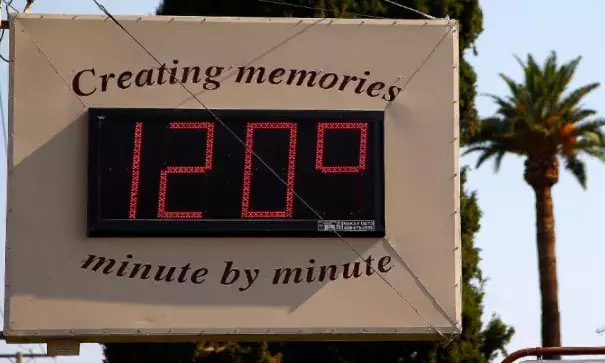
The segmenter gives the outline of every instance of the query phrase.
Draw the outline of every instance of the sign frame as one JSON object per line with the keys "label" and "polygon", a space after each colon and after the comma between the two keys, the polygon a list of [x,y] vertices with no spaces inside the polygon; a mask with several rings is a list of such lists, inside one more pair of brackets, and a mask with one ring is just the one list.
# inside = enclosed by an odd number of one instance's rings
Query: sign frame
{"label": "sign frame", "polygon": [[[34,158],[42,173],[50,168],[39,160],[59,160],[58,156],[69,156],[59,172],[68,170],[68,174],[45,181],[50,185],[60,180],[68,183],[60,192],[64,195],[69,187],[78,186],[74,199],[67,200],[64,212],[51,216],[59,225],[75,215],[78,223],[86,219],[74,209],[87,209],[74,201],[84,199],[81,186],[86,174],[74,172],[73,163],[84,166],[85,158],[77,153],[83,150],[84,113],[81,107],[121,107],[126,101],[115,89],[103,94],[77,96],[56,106],[47,101],[33,106],[26,101],[42,90],[31,89],[24,93],[26,82],[22,71],[52,59],[52,66],[38,73],[44,79],[73,77],[73,54],[57,60],[55,56],[65,53],[38,38],[61,30],[51,25],[63,22],[87,22],[106,32],[99,46],[107,47],[107,37],[127,37],[105,16],[70,14],[12,14],[10,25],[10,82],[6,260],[4,337],[8,343],[29,343],[68,339],[84,342],[165,342],[210,340],[221,341],[319,341],[437,340],[461,332],[461,270],[459,198],[458,37],[456,21],[447,19],[423,20],[373,19],[237,18],[137,16],[115,16],[129,27],[148,27],[135,33],[142,38],[163,26],[251,26],[261,33],[264,26],[288,26],[299,34],[322,22],[321,31],[368,28],[377,30],[365,33],[366,47],[374,35],[399,26],[413,28],[407,35],[420,47],[411,58],[397,61],[403,67],[398,79],[406,85],[406,96],[386,103],[364,99],[365,95],[322,97],[302,89],[258,92],[229,89],[234,95],[249,94],[250,98],[241,100],[240,108],[247,108],[265,92],[278,98],[290,109],[310,107],[290,98],[294,92],[299,92],[323,109],[331,102],[341,105],[359,105],[359,110],[385,110],[391,119],[385,134],[385,154],[392,155],[405,149],[396,137],[404,137],[408,143],[431,140],[430,148],[439,147],[429,158],[440,165],[432,164],[416,173],[413,185],[434,182],[438,184],[437,194],[444,198],[433,198],[424,210],[402,212],[401,194],[414,199],[413,187],[394,194],[396,183],[404,178],[402,168],[389,167],[397,162],[422,165],[407,154],[385,162],[386,182],[386,237],[377,239],[341,241],[337,250],[334,241],[310,240],[323,259],[317,263],[333,264],[347,254],[348,264],[359,258],[351,251],[387,257],[395,274],[385,275],[384,282],[375,276],[372,284],[362,279],[354,280],[356,286],[343,288],[341,280],[331,282],[326,289],[309,292],[308,299],[331,299],[319,295],[332,293],[331,298],[359,292],[359,300],[354,306],[364,311],[355,316],[357,324],[341,315],[353,305],[342,304],[322,317],[342,321],[329,327],[304,325],[305,318],[316,319],[322,311],[315,306],[305,313],[301,306],[290,307],[290,314],[283,314],[276,305],[298,292],[281,284],[275,301],[263,300],[277,320],[258,324],[243,319],[221,326],[178,327],[194,315],[181,305],[171,309],[162,308],[165,300],[158,302],[109,300],[108,295],[138,294],[145,291],[127,281],[117,283],[105,270],[107,261],[119,262],[134,244],[116,239],[95,244],[85,237],[85,228],[78,232],[52,230],[52,243],[68,237],[71,249],[60,245],[40,251],[32,249],[41,232],[27,227],[31,219],[25,212],[32,205],[24,190],[35,190],[25,176],[42,175],[25,163]],[[43,115],[55,106],[59,113],[75,117],[64,122],[57,118],[38,131],[27,125],[29,111]],[[435,238],[422,239],[420,226],[408,223],[413,232],[402,232],[401,220],[439,214],[439,221],[425,230]],[[128,90],[130,97],[142,101],[141,107],[150,107],[164,98],[174,98],[174,92]],[[437,139],[412,139],[425,134],[414,127],[422,120],[435,126],[432,112],[436,112],[442,122]],[[56,282],[86,265],[92,255],[106,259],[96,270],[88,269],[79,277],[60,286]],[[274,241],[265,241],[263,246],[275,262],[288,263],[293,259]],[[24,260],[35,254],[29,266],[50,273],[45,281],[23,275]],[[192,293],[166,286],[161,294],[165,298],[192,298]],[[146,251],[139,247],[137,254],[150,261],[164,256],[156,247]],[[224,101],[208,92],[210,109],[229,108]],[[130,40],[117,38],[115,46],[142,54]],[[238,254],[247,260],[250,250],[240,238],[227,242],[242,249]],[[307,259],[308,246],[295,245],[289,253]],[[382,315],[397,310],[399,322],[369,313],[375,309]],[[174,239],[184,255],[192,250],[189,243]],[[425,262],[430,254],[443,267],[441,271]],[[58,320],[56,306],[75,314]],[[108,293],[84,290],[92,284],[100,284]],[[251,318],[256,319],[251,306],[259,301],[250,300],[245,308]],[[274,322],[298,314],[289,326]],[[72,33],[74,43],[83,44],[84,35]],[[373,304],[377,295],[387,302],[378,309]],[[216,244],[213,256],[221,256],[224,247]],[[209,250],[209,241],[200,239],[199,248]],[[442,89],[426,87],[433,82],[448,85]],[[426,61],[435,54],[446,57],[434,62]],[[177,323],[162,322],[163,312]],[[438,98],[437,104],[426,99],[431,92]],[[419,73],[424,82],[408,82]],[[132,313],[121,316],[115,305]],[[422,68],[434,66],[435,77]],[[446,52],[437,52],[445,38]],[[83,325],[76,316],[92,319]],[[34,52],[42,54],[34,59],[25,56]],[[149,246],[157,246],[157,239],[148,239]],[[323,50],[329,50],[331,45],[319,42]],[[398,76],[382,70],[381,76]],[[83,138],[67,142],[74,134]],[[133,324],[119,326],[126,318]],[[42,148],[51,148],[49,153],[40,153]],[[111,315],[112,327],[104,320]],[[56,92],[64,92],[53,82]],[[58,197],[49,193],[48,198],[54,200]],[[258,260],[271,268],[272,263]],[[41,184],[43,191],[53,190]]]}

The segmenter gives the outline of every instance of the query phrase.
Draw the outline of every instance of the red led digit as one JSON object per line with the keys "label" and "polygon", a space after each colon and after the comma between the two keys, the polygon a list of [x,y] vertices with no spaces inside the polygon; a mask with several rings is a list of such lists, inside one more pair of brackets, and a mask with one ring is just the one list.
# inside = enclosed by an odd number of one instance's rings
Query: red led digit
{"label": "red led digit", "polygon": [[160,184],[158,206],[158,218],[163,219],[202,219],[202,212],[196,211],[174,212],[170,211],[166,211],[167,185],[168,176],[171,174],[201,174],[211,170],[212,166],[213,154],[214,126],[211,122],[171,122],[169,128],[177,130],[207,129],[205,160],[204,165],[196,166],[170,166],[163,169],[160,174]]}
{"label": "red led digit", "polygon": [[[291,218],[293,214],[293,201],[295,172],[296,150],[297,124],[288,122],[265,122],[261,123],[251,123],[247,125],[244,170],[242,208],[242,218]],[[284,210],[278,211],[250,211],[250,196],[252,172],[253,148],[253,137],[256,129],[289,129],[289,141],[288,162],[286,184],[286,206]]]}
{"label": "red led digit", "polygon": [[[318,123],[317,136],[316,167],[316,169],[323,173],[329,174],[336,173],[357,173],[365,170],[366,166],[367,138],[367,123],[340,122],[342,123]],[[358,165],[354,166],[324,166],[324,142],[326,130],[353,130],[356,129],[360,131],[360,148]]]}
{"label": "red led digit", "polygon": [[130,195],[129,216],[130,220],[136,218],[136,215],[138,203],[138,192],[139,188],[140,168],[141,149],[142,145],[142,139],[143,123],[138,121],[135,125],[134,140],[133,156],[132,169],[131,188]]}

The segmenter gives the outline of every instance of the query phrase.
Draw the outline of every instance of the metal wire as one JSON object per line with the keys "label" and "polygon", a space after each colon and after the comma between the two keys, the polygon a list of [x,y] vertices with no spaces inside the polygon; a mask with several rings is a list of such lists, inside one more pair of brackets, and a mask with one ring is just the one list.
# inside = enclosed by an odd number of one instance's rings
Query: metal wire
{"label": "metal wire", "polygon": [[[30,39],[34,44],[40,53],[43,55],[54,70],[61,78],[66,85],[67,85],[68,89],[72,90],[70,84],[65,77],[50,59],[46,52],[42,48],[38,42],[27,32],[21,21],[16,18],[16,20],[19,24],[22,30]],[[86,109],[89,105],[78,95],[74,93],[74,94]]]}
{"label": "metal wire", "polygon": [[16,12],[19,13],[19,12],[13,5],[12,7],[12,3],[14,0],[9,1],[11,2],[4,0],[0,0],[0,2],[4,2],[5,4]]}
{"label": "metal wire", "polygon": [[[405,91],[408,85],[413,79],[420,70],[437,50],[439,47],[447,37],[452,30],[453,30],[456,23],[453,19],[448,22],[449,28],[447,31],[440,39],[436,45],[432,50],[423,60],[420,65],[416,68],[412,74],[404,83],[402,87],[402,92],[406,92]],[[393,100],[386,104],[385,110],[395,101]]]}
{"label": "metal wire", "polygon": [[[96,0],[92,0],[107,17],[108,17],[121,29],[136,43],[154,60],[160,65],[163,64],[143,45],[101,4]],[[403,300],[438,334],[447,341],[452,341],[447,337],[420,313],[420,311],[406,298],[381,274],[377,273],[378,276]],[[179,84],[218,122],[236,139],[245,147],[245,142],[240,138],[217,116],[190,90],[183,84],[180,80],[176,79]],[[252,150],[254,157],[259,161],[286,186],[287,182],[282,179],[269,165]],[[318,212],[307,203],[297,192],[292,193],[311,211],[322,221],[325,221]],[[335,230],[333,230],[336,236],[356,254],[359,258],[363,259],[363,256],[345,239]]]}
{"label": "metal wire", "polygon": [[[15,0],[10,0],[10,3],[5,0],[0,0],[0,2],[4,2],[6,5],[6,9],[7,17],[8,19],[9,11],[9,7],[16,11],[18,13],[19,13],[17,9],[12,6],[12,2]],[[6,29],[2,29],[0,33],[0,46],[1,44],[5,34]],[[0,51],[0,59],[7,63],[10,63],[10,60],[3,56]],[[0,8],[0,13],[1,11],[1,6]]]}
{"label": "metal wire", "polygon": [[[136,43],[155,61],[161,66],[162,63],[137,39],[101,4],[96,0],[92,0],[107,17],[109,18],[131,38]],[[392,290],[414,310],[416,314],[422,318],[435,332],[451,343],[451,339],[447,337],[420,313],[420,311],[395,288],[385,277],[378,273],[376,273]],[[217,116],[190,90],[177,78],[177,81],[204,109],[233,136],[245,147],[245,142],[240,138]],[[287,184],[269,165],[252,150],[254,157],[259,161],[283,183]],[[336,236],[350,249],[360,258],[363,259],[363,256],[335,230],[333,230]],[[294,195],[321,220],[324,220],[319,213],[306,202],[301,196],[294,192]],[[36,42],[30,37],[31,39],[59,75],[65,80],[58,70]],[[279,3],[279,4],[292,6],[294,4]],[[257,0],[263,2],[273,2],[269,0]],[[86,105],[80,97],[78,97],[83,104]],[[411,78],[418,72],[416,72],[409,78]]]}
{"label": "metal wire", "polygon": [[[161,66],[162,63],[111,14],[105,7],[96,0],[92,0],[107,17],[108,17],[134,41],[153,59]],[[420,311],[406,298],[381,274],[377,273],[377,275],[403,300],[436,332],[447,341],[451,342],[451,339],[447,337],[420,313]],[[177,81],[206,111],[230,133],[245,147],[245,142],[240,138],[217,116],[190,90],[177,78]],[[254,157],[259,161],[286,186],[287,182],[261,158],[252,150]],[[363,259],[363,256],[345,239],[335,230],[333,230],[336,236],[356,254],[359,258]],[[324,221],[320,214],[303,199],[297,192],[292,193],[311,211],[321,220]]]}
{"label": "metal wire", "polygon": [[[444,317],[449,321],[452,326],[459,330],[461,329],[456,324],[447,314],[443,308],[427,288],[402,255],[387,243],[386,246],[389,247],[390,252],[398,256],[410,275],[414,278],[416,282],[423,292],[439,310],[443,317]],[[408,85],[414,78],[419,71],[436,51],[454,28],[456,22],[447,18],[449,28],[436,44],[432,51],[428,54],[405,82],[402,87],[402,92],[405,92]],[[437,18],[400,4],[388,0],[384,0],[395,5],[412,11],[431,19],[437,19]],[[279,4],[295,7],[300,7],[313,9],[314,8],[299,5],[280,2]],[[257,0],[263,2],[278,3],[268,0]],[[390,101],[385,108],[386,111],[393,101]],[[364,16],[363,14],[348,13],[353,15]],[[326,9],[320,9],[321,10],[329,11]],[[366,14],[365,17],[369,17]]]}
{"label": "metal wire", "polygon": [[347,14],[365,18],[384,19],[384,17],[377,16],[373,16],[365,14],[351,12],[345,11],[340,11],[323,8],[317,7],[306,6],[297,4],[293,4],[279,1],[265,0],[256,0],[260,2],[276,4],[291,7],[308,9],[313,10],[319,10],[327,12]]}
{"label": "metal wire", "polygon": [[391,0],[382,0],[384,1],[395,6],[408,10],[423,16],[429,19],[439,19],[435,17],[417,10],[407,6],[401,4]]}

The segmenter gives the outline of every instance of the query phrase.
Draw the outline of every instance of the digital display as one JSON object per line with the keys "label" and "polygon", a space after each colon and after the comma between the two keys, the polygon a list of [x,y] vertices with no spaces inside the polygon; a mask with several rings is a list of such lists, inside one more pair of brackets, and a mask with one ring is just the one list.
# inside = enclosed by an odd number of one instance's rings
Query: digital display
{"label": "digital display", "polygon": [[384,113],[380,111],[250,110],[131,109],[95,108],[89,110],[88,223],[88,235],[92,237],[129,236],[245,236],[336,237],[335,230],[342,236],[355,237],[384,236],[384,165],[383,132]]}

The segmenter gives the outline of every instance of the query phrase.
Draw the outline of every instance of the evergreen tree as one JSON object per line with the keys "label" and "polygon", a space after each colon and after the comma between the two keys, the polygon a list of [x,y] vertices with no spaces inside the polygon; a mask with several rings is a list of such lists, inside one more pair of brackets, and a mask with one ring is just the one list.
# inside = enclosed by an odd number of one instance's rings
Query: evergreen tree
{"label": "evergreen tree", "polygon": [[[465,168],[461,175],[462,273],[462,307],[462,334],[446,347],[432,342],[346,342],[338,343],[300,342],[263,344],[239,343],[219,344],[206,342],[197,344],[105,344],[106,363],[183,363],[187,362],[206,363],[391,363],[424,362],[480,363],[492,361],[498,352],[503,352],[515,331],[495,316],[484,326],[482,321],[483,305],[483,277],[479,265],[479,251],[474,245],[474,235],[479,231],[481,214],[477,201],[476,193],[465,191],[466,172]],[[270,17],[283,16],[306,17],[355,17],[351,13],[392,18],[421,18],[418,14],[380,0],[290,0],[286,2],[300,7],[261,2],[256,0],[163,0],[157,10],[157,15],[224,16],[247,16]],[[473,43],[482,31],[482,13],[477,0],[396,0],[401,4],[438,17],[448,16],[459,21],[461,59],[460,64],[460,97],[461,139],[462,143],[477,130],[477,113],[474,102],[476,91],[476,74],[463,55],[465,51],[471,50],[476,53]]]}

